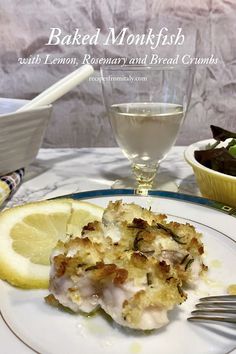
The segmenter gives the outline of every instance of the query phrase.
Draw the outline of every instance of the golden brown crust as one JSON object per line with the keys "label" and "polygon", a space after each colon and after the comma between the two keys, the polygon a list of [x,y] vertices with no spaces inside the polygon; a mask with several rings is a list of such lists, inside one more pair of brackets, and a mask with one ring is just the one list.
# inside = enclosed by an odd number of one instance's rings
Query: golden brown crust
{"label": "golden brown crust", "polygon": [[[105,285],[110,283],[118,287],[133,284],[142,290],[137,291],[133,296],[123,302],[122,316],[128,322],[138,324],[145,308],[164,308],[169,309],[185,300],[187,296],[181,286],[192,277],[192,263],[202,255],[204,250],[200,235],[192,225],[175,222],[167,222],[167,217],[163,214],[158,215],[136,205],[122,205],[120,201],[110,203],[104,214],[104,224],[96,221],[87,225],[83,228],[81,236],[57,245],[61,253],[54,256],[52,260],[55,273],[50,281],[65,276],[73,280],[73,276],[79,277],[86,275],[98,291]],[[109,229],[109,237],[105,237],[104,229],[106,225],[114,223],[116,219],[120,234],[119,241],[112,242],[112,229]],[[201,272],[206,270],[205,266],[201,264]],[[70,290],[75,300],[72,286]]]}

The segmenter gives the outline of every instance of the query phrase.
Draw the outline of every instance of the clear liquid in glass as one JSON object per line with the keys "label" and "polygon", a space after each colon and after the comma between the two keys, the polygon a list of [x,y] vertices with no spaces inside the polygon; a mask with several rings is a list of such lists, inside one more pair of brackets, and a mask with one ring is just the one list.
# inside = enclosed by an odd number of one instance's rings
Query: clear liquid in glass
{"label": "clear liquid in glass", "polygon": [[155,103],[143,102],[141,103],[125,103],[112,105],[109,109],[109,114],[111,123],[116,140],[126,156],[132,163],[133,165],[148,166],[156,166],[166,155],[176,140],[178,132],[182,123],[184,115],[184,110],[182,105],[170,103]]}

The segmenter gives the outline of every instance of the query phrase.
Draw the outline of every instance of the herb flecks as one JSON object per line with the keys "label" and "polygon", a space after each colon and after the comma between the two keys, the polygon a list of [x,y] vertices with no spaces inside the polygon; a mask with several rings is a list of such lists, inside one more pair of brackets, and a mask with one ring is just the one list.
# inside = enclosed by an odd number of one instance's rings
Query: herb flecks
{"label": "herb flecks", "polygon": [[185,267],[185,271],[189,270],[188,269],[194,261],[194,259],[188,259],[190,260],[186,263]]}
{"label": "herb flecks", "polygon": [[153,277],[152,272],[151,274],[150,272],[146,274],[147,280],[147,285],[152,285],[153,281]]}
{"label": "herb flecks", "polygon": [[184,264],[187,259],[189,255],[190,254],[186,254],[183,258],[180,263],[180,265]]}
{"label": "herb flecks", "polygon": [[134,241],[133,245],[133,249],[134,251],[138,251],[139,249],[139,241],[140,243],[143,239],[143,237],[138,233],[135,238]]}
{"label": "herb flecks", "polygon": [[165,232],[171,236],[174,241],[180,244],[186,244],[186,242],[181,241],[181,237],[176,234],[176,233],[166,226],[162,225],[164,224],[156,223],[156,226],[160,229],[164,230]]}
{"label": "herb flecks", "polygon": [[186,295],[182,288],[178,283],[177,285],[178,291],[181,297],[186,297]]}

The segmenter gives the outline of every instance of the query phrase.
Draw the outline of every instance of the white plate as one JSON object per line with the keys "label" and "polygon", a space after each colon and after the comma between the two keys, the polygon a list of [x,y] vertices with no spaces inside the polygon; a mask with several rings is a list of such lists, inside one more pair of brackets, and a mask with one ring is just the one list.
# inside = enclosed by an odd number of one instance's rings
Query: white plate
{"label": "white plate", "polygon": [[[109,200],[123,199],[124,202],[134,202],[146,207],[151,207],[155,211],[168,214],[170,219],[193,224],[204,236],[203,240],[207,250],[206,263],[210,268],[208,278],[200,282],[197,289],[190,291],[188,299],[185,303],[170,313],[170,324],[164,328],[149,334],[145,334],[121,328],[100,315],[89,318],[60,311],[45,304],[43,297],[47,295],[47,291],[25,291],[14,288],[4,282],[0,282],[0,308],[2,317],[0,323],[0,354],[22,354],[38,352],[44,354],[91,354],[95,352],[99,354],[150,354],[154,353],[169,354],[213,354],[231,353],[236,347],[236,333],[235,328],[210,324],[206,325],[191,323],[186,320],[198,298],[205,295],[225,293],[228,285],[236,282],[236,217],[227,215],[226,211],[234,214],[234,210],[217,203],[196,197],[184,196],[179,194],[163,192],[152,192],[152,196],[144,197],[132,195],[134,191],[109,190],[80,193],[72,196],[75,198],[87,200],[102,206],[106,206]],[[221,211],[216,209],[222,209],[225,213]]]}

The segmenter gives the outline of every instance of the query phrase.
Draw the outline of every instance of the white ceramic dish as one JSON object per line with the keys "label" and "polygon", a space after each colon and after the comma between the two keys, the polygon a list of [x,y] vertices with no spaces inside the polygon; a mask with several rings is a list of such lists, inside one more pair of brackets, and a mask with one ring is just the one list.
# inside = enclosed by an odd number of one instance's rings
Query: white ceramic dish
{"label": "white ceramic dish", "polygon": [[20,168],[28,166],[35,158],[41,145],[44,133],[51,115],[52,107],[51,105],[24,112],[16,112],[17,109],[24,105],[27,101],[23,100],[0,98],[0,176]]}
{"label": "white ceramic dish", "polygon": [[[48,291],[25,291],[14,288],[4,282],[0,282],[0,308],[2,317],[0,319],[0,339],[1,353],[6,354],[10,353],[25,354],[35,352],[45,354],[91,354],[95,352],[99,354],[152,354],[156,353],[167,354],[200,354],[215,354],[232,353],[236,345],[235,329],[219,325],[207,325],[190,323],[186,320],[199,297],[210,294],[225,293],[227,286],[232,283],[236,283],[236,276],[234,271],[229,271],[236,269],[236,218],[223,212],[226,208],[224,206],[201,198],[166,192],[151,192],[151,196],[146,197],[134,196],[134,190],[107,190],[74,194],[73,198],[87,200],[101,206],[106,206],[109,200],[123,199],[124,202],[134,202],[146,207],[151,207],[155,211],[168,214],[170,219],[193,224],[204,236],[203,240],[207,250],[206,263],[209,267],[209,273],[208,278],[199,282],[197,289],[189,291],[189,296],[187,301],[177,309],[170,313],[170,324],[166,327],[149,335],[124,329],[108,321],[99,315],[89,318],[60,311],[45,304],[43,298]],[[227,209],[232,214],[233,210]]]}

